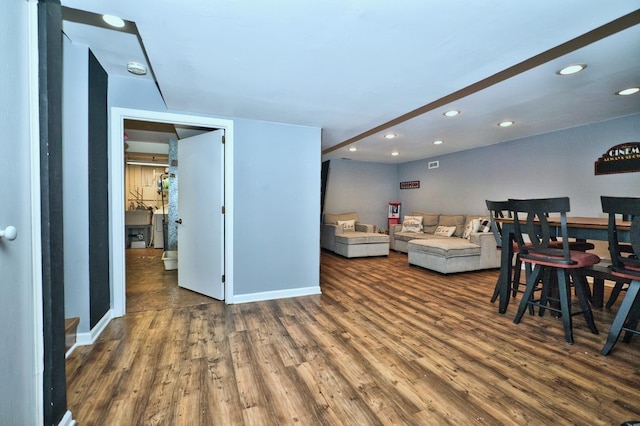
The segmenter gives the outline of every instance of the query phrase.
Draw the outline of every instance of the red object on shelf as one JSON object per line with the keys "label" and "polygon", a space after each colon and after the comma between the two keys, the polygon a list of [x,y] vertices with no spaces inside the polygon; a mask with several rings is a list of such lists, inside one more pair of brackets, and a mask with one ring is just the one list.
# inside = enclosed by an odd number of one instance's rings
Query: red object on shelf
{"label": "red object on shelf", "polygon": [[400,224],[401,210],[401,203],[399,202],[389,202],[388,225],[388,230],[390,230],[391,226],[395,224]]}

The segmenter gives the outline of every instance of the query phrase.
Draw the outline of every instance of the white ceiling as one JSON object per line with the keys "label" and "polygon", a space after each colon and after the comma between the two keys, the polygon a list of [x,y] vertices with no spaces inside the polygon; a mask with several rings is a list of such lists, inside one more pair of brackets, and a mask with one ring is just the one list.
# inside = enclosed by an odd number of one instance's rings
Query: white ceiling
{"label": "white ceiling", "polygon": [[[346,0],[270,1],[193,0],[186,2],[167,0],[61,0],[64,7],[100,14],[114,14],[136,25],[139,36],[66,20],[62,28],[72,42],[89,46],[108,74],[156,80],[168,109],[271,121],[322,128],[323,159],[341,158],[390,163],[402,163],[618,117],[640,113],[640,95],[624,97],[613,95],[620,89],[640,85],[640,10],[636,1],[567,0],[419,1]],[[593,30],[631,13],[631,27],[581,47],[580,42],[546,52]],[[129,60],[149,65],[153,73],[135,77],[125,71]],[[558,76],[555,71],[571,63],[588,64],[584,72],[571,76]],[[452,107],[463,112],[456,118],[447,118],[441,114]],[[517,122],[510,128],[498,128],[497,123],[505,118]],[[471,90],[487,78],[496,82],[479,91]],[[540,65],[528,66],[530,60],[545,51]],[[388,130],[399,135],[392,142],[381,138]],[[601,38],[600,31],[584,36],[588,41]],[[522,62],[522,73],[508,69]],[[501,73],[515,74],[501,82]],[[445,140],[443,145],[432,145],[435,139]],[[359,149],[354,153],[347,151],[352,145]],[[400,152],[396,158],[390,155],[393,150]]]}

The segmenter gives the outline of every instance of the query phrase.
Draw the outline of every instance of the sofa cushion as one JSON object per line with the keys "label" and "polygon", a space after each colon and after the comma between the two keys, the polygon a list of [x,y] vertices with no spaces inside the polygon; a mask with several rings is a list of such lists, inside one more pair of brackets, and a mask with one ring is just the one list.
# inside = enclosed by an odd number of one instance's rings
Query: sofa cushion
{"label": "sofa cushion", "polygon": [[401,232],[405,232],[414,233],[422,232],[423,227],[422,220],[423,220],[421,216],[405,216],[403,221],[402,226]]}
{"label": "sofa cushion", "polygon": [[454,233],[456,230],[456,226],[438,226],[435,231],[434,234],[435,235],[446,237],[451,237]]}
{"label": "sofa cushion", "polygon": [[461,238],[441,238],[425,240],[423,239],[409,241],[408,246],[408,250],[413,251],[427,253],[446,258],[480,255],[481,249],[478,245]]}
{"label": "sofa cushion", "polygon": [[343,231],[348,232],[354,232],[355,230],[355,220],[351,219],[353,220],[339,220],[337,221],[337,225],[343,229]]}
{"label": "sofa cushion", "polygon": [[470,218],[467,222],[467,224],[463,233],[463,238],[468,239],[470,238],[471,233],[478,232],[479,226],[480,228],[480,219],[478,218]]}
{"label": "sofa cushion", "polygon": [[389,236],[385,234],[374,233],[356,232],[346,232],[335,236],[335,241],[344,244],[360,244],[383,243],[389,243]]}
{"label": "sofa cushion", "polygon": [[423,232],[429,234],[434,234],[435,230],[438,225],[439,214],[431,213],[417,211],[412,213],[413,216],[422,216],[423,220]]}
{"label": "sofa cushion", "polygon": [[440,215],[438,223],[439,226],[456,226],[456,229],[453,235],[457,237],[462,237],[464,231],[466,215]]}
{"label": "sofa cushion", "polygon": [[338,220],[344,221],[349,220],[354,220],[355,222],[359,222],[358,214],[354,212],[348,213],[333,214],[325,213],[324,216],[324,224],[332,224],[337,225]]}

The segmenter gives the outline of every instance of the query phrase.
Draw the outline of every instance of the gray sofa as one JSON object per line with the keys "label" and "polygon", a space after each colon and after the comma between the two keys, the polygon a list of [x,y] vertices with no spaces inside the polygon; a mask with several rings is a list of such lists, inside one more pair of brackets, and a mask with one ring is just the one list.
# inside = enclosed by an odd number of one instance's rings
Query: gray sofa
{"label": "gray sofa", "polygon": [[[375,226],[370,224],[364,224],[359,222],[359,218],[357,213],[351,212],[350,213],[332,214],[324,214],[324,220],[321,229],[321,248],[328,250],[349,258],[357,257],[380,256],[387,256],[389,253],[389,236],[385,234],[375,233]],[[352,222],[353,229],[345,229],[343,222]]]}
{"label": "gray sofa", "polygon": [[[478,215],[449,215],[416,211],[410,215],[422,217],[422,232],[402,232],[403,224],[392,225],[390,229],[390,248],[396,251],[408,253],[408,263],[445,274],[494,268],[500,268],[500,253],[496,246],[496,242],[493,234],[487,224],[489,218]],[[448,237],[435,234],[439,227],[456,227],[452,235]],[[482,231],[479,229],[483,224]]]}

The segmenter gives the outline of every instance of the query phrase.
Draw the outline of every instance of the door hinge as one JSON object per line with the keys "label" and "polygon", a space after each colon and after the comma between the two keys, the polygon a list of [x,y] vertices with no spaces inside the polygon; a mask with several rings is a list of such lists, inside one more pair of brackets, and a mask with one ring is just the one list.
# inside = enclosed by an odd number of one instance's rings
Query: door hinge
{"label": "door hinge", "polygon": [[221,208],[221,211],[223,215],[224,213],[225,215],[226,211],[224,204]]}
{"label": "door hinge", "polygon": [[226,136],[224,135],[223,134],[221,140],[223,145],[224,144],[226,143]]}
{"label": "door hinge", "polygon": [[224,273],[221,278],[223,284],[224,283],[225,283],[226,278]]}

